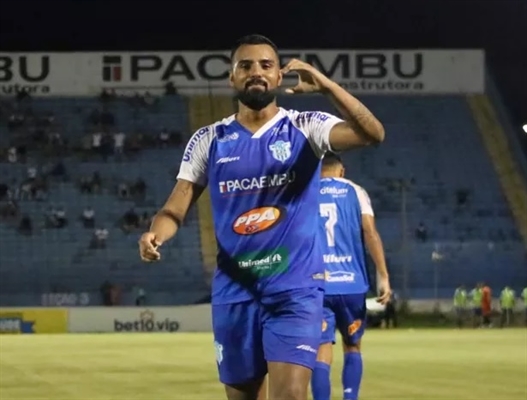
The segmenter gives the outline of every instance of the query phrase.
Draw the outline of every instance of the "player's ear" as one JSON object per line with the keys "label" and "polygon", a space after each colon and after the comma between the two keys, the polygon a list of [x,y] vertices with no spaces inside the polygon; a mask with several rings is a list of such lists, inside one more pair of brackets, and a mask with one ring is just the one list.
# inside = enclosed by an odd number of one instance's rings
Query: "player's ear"
{"label": "player's ear", "polygon": [[345,169],[346,168],[342,167],[340,173],[340,177],[343,178],[344,178],[345,174]]}
{"label": "player's ear", "polygon": [[229,73],[229,83],[231,87],[234,87],[234,77],[233,70],[232,67]]}
{"label": "player's ear", "polygon": [[279,67],[278,76],[278,81],[277,85],[278,87],[281,86],[283,78],[283,73],[281,69]]}

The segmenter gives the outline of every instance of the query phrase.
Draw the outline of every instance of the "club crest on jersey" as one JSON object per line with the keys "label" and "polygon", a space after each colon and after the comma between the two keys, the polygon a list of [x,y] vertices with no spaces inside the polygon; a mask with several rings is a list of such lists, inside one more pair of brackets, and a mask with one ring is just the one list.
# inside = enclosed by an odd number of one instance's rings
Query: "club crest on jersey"
{"label": "club crest on jersey", "polygon": [[272,154],[273,158],[283,163],[291,157],[291,143],[280,140],[278,141],[277,141],[273,144],[269,146],[269,148]]}

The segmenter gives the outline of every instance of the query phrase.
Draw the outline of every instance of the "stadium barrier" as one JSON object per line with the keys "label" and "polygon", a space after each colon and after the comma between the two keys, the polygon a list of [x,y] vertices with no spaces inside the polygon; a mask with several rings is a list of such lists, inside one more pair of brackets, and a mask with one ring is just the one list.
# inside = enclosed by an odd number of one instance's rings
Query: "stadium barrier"
{"label": "stadium barrier", "polygon": [[64,333],[68,332],[68,310],[64,309],[54,308],[0,308],[0,334],[31,334]]}
{"label": "stadium barrier", "polygon": [[180,332],[212,332],[211,311],[211,305],[200,305],[173,307],[82,307],[69,309],[69,322],[68,331],[72,333],[102,332],[165,332],[169,333]]}

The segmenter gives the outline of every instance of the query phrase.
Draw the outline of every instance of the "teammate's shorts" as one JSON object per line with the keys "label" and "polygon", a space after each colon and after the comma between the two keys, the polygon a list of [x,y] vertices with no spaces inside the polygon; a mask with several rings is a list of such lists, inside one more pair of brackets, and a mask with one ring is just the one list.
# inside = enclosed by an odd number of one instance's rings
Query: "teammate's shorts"
{"label": "teammate's shorts", "polygon": [[478,316],[476,317],[482,316],[482,308],[480,307],[475,307],[474,306],[473,311],[474,316]]}
{"label": "teammate's shorts", "polygon": [[328,343],[335,343],[335,335],[337,329],[340,332],[346,345],[354,345],[360,340],[364,333],[366,322],[367,309],[366,306],[366,294],[349,294],[345,295],[327,295],[324,299],[324,319],[322,325],[322,331],[321,344]]}
{"label": "teammate's shorts", "polygon": [[318,288],[306,288],[288,291],[254,300],[238,303],[212,306],[212,317],[218,369],[221,382],[225,384],[240,384],[264,377],[267,372],[267,362],[281,362],[295,364],[314,369],[321,333],[320,327],[323,313],[323,291]]}

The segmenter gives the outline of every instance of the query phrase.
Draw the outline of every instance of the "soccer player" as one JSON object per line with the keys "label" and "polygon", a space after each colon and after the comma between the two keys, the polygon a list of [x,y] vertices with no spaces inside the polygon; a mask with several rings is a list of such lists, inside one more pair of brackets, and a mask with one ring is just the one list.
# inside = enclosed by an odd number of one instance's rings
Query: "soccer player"
{"label": "soccer player", "polygon": [[320,185],[320,214],[322,222],[320,226],[324,249],[323,262],[326,270],[323,331],[316,364],[312,377],[311,385],[314,400],[329,400],[331,395],[330,368],[332,361],[332,346],[335,342],[335,332],[338,328],[343,340],[344,362],[342,374],[343,396],[345,400],[358,400],[363,368],[360,346],[366,323],[366,298],[369,287],[365,250],[367,247],[375,265],[379,279],[378,285],[382,295],[377,300],[384,305],[390,300],[391,291],[382,242],[375,225],[374,215],[368,194],[364,189],[351,181],[343,179],[345,170],[339,156],[327,152],[322,161],[322,177]]}
{"label": "soccer player", "polygon": [[471,291],[470,294],[472,306],[473,314],[473,326],[476,327],[481,326],[482,322],[482,287],[483,287],[482,283],[478,283]]}
{"label": "soccer player", "polygon": [[[362,103],[341,87],[310,65],[299,60],[292,60],[281,69],[276,46],[268,39],[259,35],[249,35],[237,42],[231,54],[230,84],[234,88],[238,102],[238,113],[198,130],[191,138],[185,149],[175,187],[162,209],[156,214],[149,231],[142,236],[139,243],[141,258],[145,261],[160,260],[160,246],[176,234],[189,209],[208,184],[210,192],[215,232],[218,247],[217,266],[212,286],[212,322],[220,381],[225,384],[227,397],[231,400],[256,399],[267,372],[269,379],[269,396],[271,400],[305,400],[320,340],[323,303],[324,269],[320,261],[322,257],[317,225],[320,159],[327,150],[340,151],[382,142],[385,133],[382,125]],[[275,100],[284,75],[295,72],[299,78],[297,86],[285,89],[288,94],[323,93],[342,114],[342,119],[323,112],[301,112],[279,108]]]}
{"label": "soccer player", "polygon": [[500,295],[500,303],[501,313],[500,322],[500,326],[502,329],[505,325],[509,326],[513,324],[514,314],[514,308],[515,304],[516,296],[515,292],[509,286],[505,286]]}
{"label": "soccer player", "polygon": [[456,316],[456,321],[458,328],[462,328],[464,319],[465,319],[465,315],[467,304],[467,293],[464,285],[460,285],[455,291],[453,300],[454,308]]}

